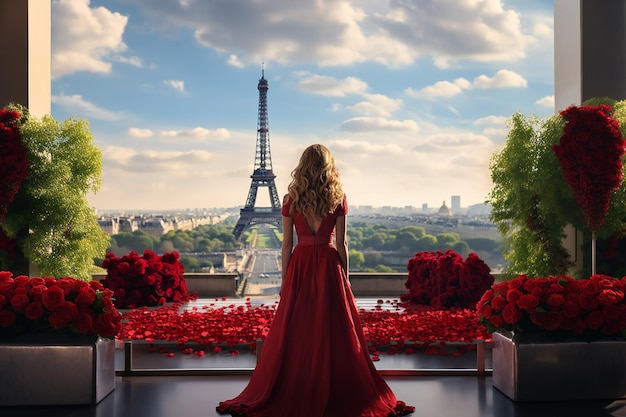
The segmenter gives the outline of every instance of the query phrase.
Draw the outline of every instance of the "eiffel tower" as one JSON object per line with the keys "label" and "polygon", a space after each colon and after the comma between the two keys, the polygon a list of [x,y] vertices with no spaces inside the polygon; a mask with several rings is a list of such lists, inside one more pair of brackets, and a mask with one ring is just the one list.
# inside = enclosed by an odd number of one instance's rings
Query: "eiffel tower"
{"label": "eiffel tower", "polygon": [[[264,68],[258,84],[259,98],[258,121],[254,170],[251,176],[252,180],[245,207],[240,210],[240,217],[234,229],[233,233],[236,239],[240,240],[241,236],[245,230],[257,224],[270,224],[278,227],[282,226],[281,204],[274,181],[276,176],[273,172],[271,159],[268,122],[267,101],[268,82],[264,77]],[[267,187],[272,207],[255,207],[258,187]]]}

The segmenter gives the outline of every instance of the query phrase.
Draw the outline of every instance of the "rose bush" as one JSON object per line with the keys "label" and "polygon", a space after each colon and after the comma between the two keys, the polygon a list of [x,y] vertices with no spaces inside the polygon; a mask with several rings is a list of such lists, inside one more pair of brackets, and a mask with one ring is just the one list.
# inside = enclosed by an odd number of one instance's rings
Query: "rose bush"
{"label": "rose bush", "polygon": [[437,308],[474,308],[477,302],[483,294],[494,282],[494,278],[490,273],[490,268],[474,253],[470,253],[466,259],[452,249],[445,252],[418,252],[409,261],[407,267],[409,272],[405,287],[409,290],[409,294],[403,294],[400,300],[413,304],[426,305]]}
{"label": "rose bush", "polygon": [[56,331],[79,334],[96,334],[106,338],[114,338],[121,329],[121,315],[113,305],[112,291],[105,289],[99,282],[79,280],[69,277],[58,279],[50,277],[29,277],[24,275],[13,277],[12,272],[0,271],[0,337],[13,336],[33,331],[43,332]]}
{"label": "rose bush", "polygon": [[112,253],[108,253],[101,266],[107,270],[107,276],[101,282],[104,287],[110,289],[113,293],[114,301],[116,308],[134,308],[144,306],[152,306],[163,305],[169,302],[185,302],[196,298],[197,293],[189,294],[184,277],[184,267],[180,261],[178,252],[165,253],[161,257],[151,250],[145,250],[141,257],[135,250],[121,257],[117,257]]}

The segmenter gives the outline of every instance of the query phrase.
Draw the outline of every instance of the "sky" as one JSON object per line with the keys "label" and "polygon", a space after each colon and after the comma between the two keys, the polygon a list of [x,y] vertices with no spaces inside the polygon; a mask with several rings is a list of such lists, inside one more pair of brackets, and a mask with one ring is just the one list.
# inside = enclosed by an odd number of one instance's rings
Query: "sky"
{"label": "sky", "polygon": [[[74,117],[88,120],[95,144],[103,153],[103,184],[97,193],[87,197],[96,209],[163,210],[236,207],[245,205],[254,166],[259,95],[257,85],[263,71],[269,83],[268,114],[271,157],[278,194],[283,197],[302,151],[312,143],[324,143],[335,156],[350,205],[437,207],[459,194],[462,207],[484,203],[491,188],[489,160],[506,143],[507,121],[515,112],[548,116],[554,113],[553,0],[52,0],[52,116],[59,121]],[[259,187],[256,207],[271,206],[267,187]]]}

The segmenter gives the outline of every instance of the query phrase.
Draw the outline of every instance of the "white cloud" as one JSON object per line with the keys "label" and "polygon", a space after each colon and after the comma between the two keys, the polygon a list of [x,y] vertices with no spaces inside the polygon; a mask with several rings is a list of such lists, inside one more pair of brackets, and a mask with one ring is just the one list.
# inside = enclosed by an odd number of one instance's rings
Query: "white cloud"
{"label": "white cloud", "polygon": [[527,87],[527,82],[522,76],[511,70],[502,69],[496,72],[493,77],[489,77],[483,74],[477,77],[470,83],[466,78],[456,78],[453,82],[447,81],[439,81],[432,85],[416,90],[410,87],[403,91],[410,97],[431,99],[437,97],[450,97],[461,94],[465,90],[476,88],[480,88],[484,89],[491,88],[500,88]]}
{"label": "white cloud", "polygon": [[185,91],[185,82],[182,80],[164,80],[163,82],[164,84],[169,86],[182,93],[186,92]]}
{"label": "white cloud", "polygon": [[367,83],[355,77],[347,77],[341,80],[333,77],[304,73],[298,74],[302,77],[298,83],[298,88],[302,91],[309,93],[327,96],[342,97],[349,94],[363,94],[368,88]]}
{"label": "white cloud", "polygon": [[425,87],[420,90],[415,90],[409,87],[405,91],[406,94],[410,96],[419,98],[450,97],[456,95],[461,94],[464,89],[471,87],[471,84],[465,78],[459,78],[453,82],[445,81],[439,81],[432,85]]}
{"label": "white cloud", "polygon": [[363,97],[368,101],[362,101],[350,107],[351,110],[357,113],[377,116],[388,117],[402,106],[402,100],[398,99],[393,99],[387,96],[380,94],[364,94]]}
{"label": "white cloud", "polygon": [[552,96],[546,96],[536,101],[536,104],[541,105],[539,106],[550,108],[554,108],[555,106],[555,99],[554,95],[550,95]]}
{"label": "white cloud", "polygon": [[66,95],[62,94],[51,97],[51,102],[63,108],[69,113],[73,113],[82,118],[91,118],[105,120],[119,120],[124,118],[124,114],[120,112],[114,112],[99,107],[93,103],[90,102],[83,99],[82,95]]}
{"label": "white cloud", "polygon": [[459,60],[469,60],[482,62],[511,61],[524,57],[531,38],[528,34],[523,34],[519,14],[513,10],[504,9],[503,4],[500,0],[423,0],[418,3],[409,1],[403,2],[391,2],[389,11],[384,15],[377,15],[376,22],[389,36],[410,47],[416,56],[432,56],[437,65],[444,68]]}
{"label": "white cloud", "polygon": [[513,71],[502,69],[497,72],[493,77],[487,77],[485,74],[475,78],[473,86],[477,88],[494,88],[517,87],[527,87],[527,81],[520,75]]}
{"label": "white cloud", "polygon": [[128,129],[128,133],[131,137],[142,138],[142,139],[151,137],[155,134],[154,133],[151,129],[147,129],[137,128],[132,127]]}
{"label": "white cloud", "polygon": [[114,60],[118,62],[126,63],[126,64],[139,68],[143,67],[143,64],[142,59],[136,56],[126,57],[118,55],[111,58]]}
{"label": "white cloud", "polygon": [[119,54],[128,48],[122,39],[128,18],[118,13],[114,13],[103,7],[90,8],[90,0],[56,0],[51,3],[52,40],[51,75],[53,79],[79,71],[85,71],[107,73],[111,72],[111,65],[109,61],[115,59],[120,60]]}
{"label": "white cloud", "polygon": [[499,125],[504,126],[508,117],[490,115],[490,116],[483,117],[478,119],[472,123],[476,126],[493,125]]}
{"label": "white cloud", "polygon": [[386,154],[391,155],[396,155],[404,153],[404,150],[399,146],[395,144],[375,144],[365,141],[341,140],[333,140],[328,144],[332,151],[345,154],[353,155],[357,154],[374,155]]}
{"label": "white cloud", "polygon": [[227,129],[223,128],[219,128],[215,130],[211,130],[206,128],[200,127],[196,127],[188,130],[175,130],[161,131],[159,135],[166,137],[172,137],[195,140],[226,140],[230,138],[231,134]]}
{"label": "white cloud", "polygon": [[245,66],[244,65],[235,54],[231,54],[228,59],[227,62],[228,65],[234,67],[238,68],[242,68]]}
{"label": "white cloud", "polygon": [[131,148],[115,146],[108,146],[103,149],[103,165],[112,170],[121,170],[132,173],[144,173],[152,175],[156,175],[160,172],[167,172],[167,176],[175,176],[177,177],[194,175],[194,165],[199,165],[203,166],[213,159],[214,155],[209,152],[202,150],[176,151],[135,150]]}
{"label": "white cloud", "polygon": [[345,0],[323,2],[315,0],[281,0],[246,3],[246,8],[235,2],[186,2],[184,7],[170,2],[147,0],[134,0],[154,18],[154,29],[170,31],[172,27],[184,27],[194,31],[197,42],[220,53],[235,54],[240,62],[315,63],[321,66],[346,66],[369,61],[392,67],[408,65],[423,57],[429,57],[442,68],[461,60],[485,62],[512,61],[524,57],[533,35],[524,33],[518,12],[504,7],[500,0],[433,0],[382,2],[356,2]]}
{"label": "white cloud", "polygon": [[367,132],[384,131],[415,132],[419,131],[419,127],[415,121],[411,120],[391,120],[381,117],[357,117],[346,120],[339,128],[341,131],[358,132]]}

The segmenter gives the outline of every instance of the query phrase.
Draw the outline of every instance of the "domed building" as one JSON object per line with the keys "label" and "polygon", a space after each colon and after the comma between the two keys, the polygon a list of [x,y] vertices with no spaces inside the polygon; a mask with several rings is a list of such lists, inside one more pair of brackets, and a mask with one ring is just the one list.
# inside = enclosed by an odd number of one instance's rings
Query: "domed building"
{"label": "domed building", "polygon": [[439,216],[451,216],[452,214],[452,213],[449,207],[446,206],[445,200],[444,200],[441,207],[439,208],[438,213]]}

